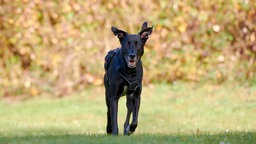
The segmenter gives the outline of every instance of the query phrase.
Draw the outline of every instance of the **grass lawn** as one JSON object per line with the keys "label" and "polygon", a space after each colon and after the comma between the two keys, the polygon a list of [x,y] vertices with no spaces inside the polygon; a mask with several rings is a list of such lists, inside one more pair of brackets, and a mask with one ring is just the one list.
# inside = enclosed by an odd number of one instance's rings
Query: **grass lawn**
{"label": "grass lawn", "polygon": [[202,84],[180,83],[178,82],[172,85],[162,84],[148,86],[143,88],[141,107],[139,117],[139,124],[135,133],[131,136],[122,136],[123,130],[123,125],[126,113],[125,98],[121,98],[119,102],[119,128],[120,136],[116,137],[109,136],[105,134],[106,118],[106,110],[103,87],[90,88],[67,97],[56,99],[52,99],[44,96],[33,98],[24,102],[14,102],[8,103],[4,101],[0,101],[0,143],[6,144],[17,143],[38,143],[66,144],[85,143],[111,143],[124,144],[137,143],[141,144],[168,143],[214,144],[256,144],[256,87],[240,86],[237,84],[223,84],[220,86],[209,84]]}

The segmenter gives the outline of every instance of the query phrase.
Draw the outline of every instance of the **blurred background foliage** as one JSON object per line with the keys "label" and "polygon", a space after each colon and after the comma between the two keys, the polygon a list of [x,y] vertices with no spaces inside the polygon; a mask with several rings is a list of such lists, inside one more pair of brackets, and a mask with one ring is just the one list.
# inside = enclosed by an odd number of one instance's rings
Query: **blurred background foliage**
{"label": "blurred background foliage", "polygon": [[160,1],[154,0],[133,1],[129,0],[92,0],[88,1],[80,0],[0,0],[0,15],[0,84],[0,97],[9,96],[35,96],[45,93],[62,96],[83,88],[94,85],[102,85],[104,57],[109,50],[118,47],[119,43],[110,30],[110,26],[114,25],[131,33],[137,33],[144,21],[148,21],[150,25],[154,25],[154,31],[145,48],[143,59],[145,72],[144,77],[144,84],[163,82],[170,83],[179,80],[191,82],[210,82],[218,84],[228,81],[255,84],[256,56],[256,2],[248,0],[185,0],[181,1],[171,0],[164,0]]}

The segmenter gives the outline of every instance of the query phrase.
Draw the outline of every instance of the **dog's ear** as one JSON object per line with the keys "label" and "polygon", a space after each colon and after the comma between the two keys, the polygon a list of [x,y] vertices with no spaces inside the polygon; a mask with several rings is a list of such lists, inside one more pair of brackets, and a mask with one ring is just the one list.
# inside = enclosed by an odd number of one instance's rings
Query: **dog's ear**
{"label": "dog's ear", "polygon": [[153,30],[153,25],[152,27],[148,27],[147,24],[147,22],[144,22],[142,26],[141,31],[140,30],[139,34],[142,40],[144,40],[146,42],[149,36],[149,34],[150,36]]}
{"label": "dog's ear", "polygon": [[142,31],[148,27],[148,26],[147,22],[144,22],[141,28],[141,32]]}
{"label": "dog's ear", "polygon": [[113,26],[112,25],[111,29],[115,36],[116,36],[120,39],[118,40],[122,40],[127,34],[128,33],[122,30],[119,30],[119,29]]}

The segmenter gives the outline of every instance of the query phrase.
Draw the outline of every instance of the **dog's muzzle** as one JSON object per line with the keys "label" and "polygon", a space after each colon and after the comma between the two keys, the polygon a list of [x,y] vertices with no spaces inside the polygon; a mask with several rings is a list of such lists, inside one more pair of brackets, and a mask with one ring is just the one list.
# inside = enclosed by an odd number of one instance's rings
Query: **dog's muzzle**
{"label": "dog's muzzle", "polygon": [[127,59],[127,63],[129,68],[135,68],[137,63],[137,57],[134,55],[129,55]]}

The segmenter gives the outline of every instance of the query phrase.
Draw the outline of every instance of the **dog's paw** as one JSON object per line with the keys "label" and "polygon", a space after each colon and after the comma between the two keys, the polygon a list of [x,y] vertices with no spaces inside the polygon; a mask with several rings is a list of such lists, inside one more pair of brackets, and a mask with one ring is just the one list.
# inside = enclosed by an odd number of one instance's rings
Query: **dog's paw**
{"label": "dog's paw", "polygon": [[128,125],[124,130],[124,135],[128,136],[132,134],[134,134],[132,133],[136,130],[134,128],[133,132],[130,127],[130,125]]}
{"label": "dog's paw", "polygon": [[130,127],[130,131],[132,131],[132,134],[134,132],[137,127],[137,124],[131,124]]}
{"label": "dog's paw", "polygon": [[111,125],[107,125],[106,130],[107,134],[112,134],[112,130]]}
{"label": "dog's paw", "polygon": [[124,135],[128,136],[129,135],[130,127],[129,129],[130,125],[128,125],[124,130]]}
{"label": "dog's paw", "polygon": [[118,132],[112,132],[112,136],[118,136]]}

